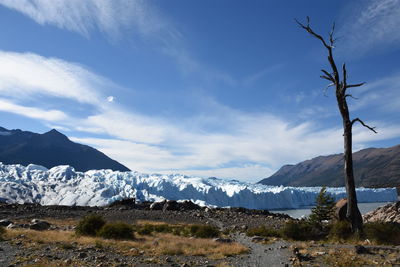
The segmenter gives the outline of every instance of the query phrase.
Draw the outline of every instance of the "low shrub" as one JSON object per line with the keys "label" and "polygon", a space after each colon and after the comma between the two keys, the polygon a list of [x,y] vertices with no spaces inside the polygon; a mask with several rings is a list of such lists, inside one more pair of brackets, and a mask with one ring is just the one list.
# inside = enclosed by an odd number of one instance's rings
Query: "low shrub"
{"label": "low shrub", "polygon": [[165,224],[145,224],[143,225],[136,225],[134,228],[137,233],[141,235],[150,235],[154,232],[159,233],[171,233],[175,235],[181,235],[185,226],[183,226],[175,225],[177,226]]}
{"label": "low shrub", "polygon": [[142,226],[136,226],[135,229],[138,234],[143,235],[151,235],[154,230],[154,225],[148,224],[146,224]]}
{"label": "low shrub", "polygon": [[89,215],[80,220],[75,230],[75,233],[79,235],[84,235],[93,236],[97,235],[98,232],[105,224],[106,223],[102,216],[98,215]]}
{"label": "low shrub", "polygon": [[134,231],[141,235],[151,235],[154,233],[170,233],[177,236],[182,236],[189,237],[189,236],[201,238],[209,238],[218,237],[220,234],[219,230],[215,227],[207,225],[180,225],[158,224],[145,224],[141,225],[133,225]]}
{"label": "low shrub", "polygon": [[106,239],[134,239],[133,229],[131,225],[121,222],[115,222],[113,223],[108,223],[103,226],[98,233],[98,236],[102,237]]}
{"label": "low shrub", "polygon": [[299,221],[290,221],[285,224],[281,231],[281,235],[286,238],[296,240],[317,240],[322,239],[326,236],[326,232],[322,231],[321,230],[321,229],[314,224],[306,220],[303,220]]}
{"label": "low shrub", "polygon": [[364,224],[364,231],[365,237],[369,239],[374,241],[379,244],[385,244],[400,245],[400,224],[396,223],[391,223],[375,222],[373,223],[368,223]]}
{"label": "low shrub", "polygon": [[335,240],[344,240],[348,239],[353,236],[350,223],[346,221],[339,221],[330,225],[329,234],[329,238]]}
{"label": "low shrub", "polygon": [[172,233],[174,228],[176,228],[167,224],[157,224],[155,225],[154,226],[154,232],[165,233]]}
{"label": "low shrub", "polygon": [[281,235],[281,234],[278,230],[270,228],[268,228],[264,226],[260,226],[260,227],[250,229],[246,232],[247,236],[253,236],[272,237],[280,237]]}
{"label": "low shrub", "polygon": [[209,238],[218,237],[219,235],[219,230],[215,227],[207,225],[191,225],[189,231],[190,229],[190,234],[195,237],[202,238]]}

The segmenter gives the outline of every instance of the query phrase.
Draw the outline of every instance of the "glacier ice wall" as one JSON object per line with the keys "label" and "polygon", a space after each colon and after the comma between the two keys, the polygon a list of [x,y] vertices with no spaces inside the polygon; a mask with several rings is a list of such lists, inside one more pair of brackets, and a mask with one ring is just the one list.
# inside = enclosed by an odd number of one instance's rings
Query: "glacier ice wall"
{"label": "glacier ice wall", "polygon": [[[177,200],[190,200],[201,205],[212,205],[222,207],[242,207],[254,209],[272,209],[297,208],[314,204],[321,187],[280,187],[246,183],[233,180],[225,180],[213,178],[202,178],[179,175],[144,174],[137,172],[122,172],[107,170],[92,170],[84,173],[75,171],[71,166],[57,166],[49,170],[41,166],[31,164],[26,167],[19,165],[5,165],[0,162],[0,201],[11,203],[39,203],[43,205],[68,205],[91,206],[103,206],[120,199],[133,197],[141,201],[159,201],[164,199]],[[368,188],[357,188],[357,195],[359,202],[381,202],[397,200],[397,191],[393,188],[372,189]],[[345,197],[345,188],[328,188],[328,192],[337,199]]]}

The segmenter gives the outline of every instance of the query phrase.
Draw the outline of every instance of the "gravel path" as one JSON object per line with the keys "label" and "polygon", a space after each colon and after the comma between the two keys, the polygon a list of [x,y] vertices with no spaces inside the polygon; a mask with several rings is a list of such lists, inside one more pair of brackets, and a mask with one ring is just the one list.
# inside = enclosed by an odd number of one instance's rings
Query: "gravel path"
{"label": "gravel path", "polygon": [[[291,243],[281,240],[268,244],[257,243],[252,241],[252,238],[243,233],[237,233],[231,236],[233,240],[249,248],[250,248],[249,254],[244,257],[240,257],[240,262],[230,262],[236,266],[262,267],[269,266],[267,267],[281,266],[289,266],[290,264],[289,260],[292,255],[288,248]],[[225,224],[217,219],[206,216],[208,220],[218,227],[222,230]]]}
{"label": "gravel path", "polygon": [[0,241],[0,266],[8,266],[10,265],[12,261],[14,261],[16,255],[19,249],[13,246],[4,241]]}
{"label": "gravel path", "polygon": [[260,243],[252,242],[251,238],[246,236],[246,235],[242,233],[234,236],[234,240],[250,248],[249,257],[241,259],[240,266],[250,266],[254,267],[261,266],[259,267],[270,266],[285,266],[285,264],[290,265],[289,259],[292,254],[290,252],[288,248],[290,244],[288,242],[279,240],[273,243],[264,245]]}

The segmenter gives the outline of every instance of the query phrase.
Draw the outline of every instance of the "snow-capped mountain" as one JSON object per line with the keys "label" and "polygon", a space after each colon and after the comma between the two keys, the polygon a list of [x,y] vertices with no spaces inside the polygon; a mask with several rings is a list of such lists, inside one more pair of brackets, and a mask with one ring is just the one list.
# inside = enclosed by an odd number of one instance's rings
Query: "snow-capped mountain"
{"label": "snow-capped mountain", "polygon": [[[93,170],[85,172],[76,172],[71,166],[57,166],[48,170],[44,167],[32,164],[25,167],[21,165],[7,165],[0,163],[0,201],[5,201],[11,203],[39,203],[43,205],[65,205],[98,206],[106,205],[116,200],[127,198],[135,198],[141,201],[159,201],[164,199],[177,200],[190,200],[201,205],[212,205],[222,207],[242,207],[254,209],[269,209],[296,208],[313,204],[320,189],[319,187],[279,187],[245,183],[233,180],[225,180],[214,178],[202,178],[179,175],[144,174],[137,172],[123,172],[108,170]],[[382,188],[378,189],[358,188],[357,193],[359,202],[372,202],[397,201],[396,188]],[[326,190],[337,199],[345,196],[345,188],[330,188]]]}

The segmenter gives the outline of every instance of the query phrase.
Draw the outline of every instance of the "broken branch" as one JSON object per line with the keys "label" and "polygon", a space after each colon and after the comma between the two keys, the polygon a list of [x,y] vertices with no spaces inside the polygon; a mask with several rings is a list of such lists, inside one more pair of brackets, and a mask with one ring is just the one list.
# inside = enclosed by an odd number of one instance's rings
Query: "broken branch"
{"label": "broken branch", "polygon": [[346,85],[346,89],[347,88],[359,87],[365,84],[365,82],[361,82],[363,83],[348,85]]}
{"label": "broken branch", "polygon": [[352,125],[356,122],[358,122],[362,124],[362,125],[375,133],[377,133],[376,129],[375,131],[376,127],[371,127],[364,123],[361,119],[357,118],[355,120],[354,118],[351,122],[351,126]]}

